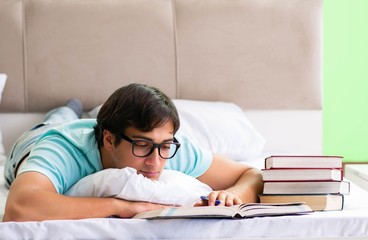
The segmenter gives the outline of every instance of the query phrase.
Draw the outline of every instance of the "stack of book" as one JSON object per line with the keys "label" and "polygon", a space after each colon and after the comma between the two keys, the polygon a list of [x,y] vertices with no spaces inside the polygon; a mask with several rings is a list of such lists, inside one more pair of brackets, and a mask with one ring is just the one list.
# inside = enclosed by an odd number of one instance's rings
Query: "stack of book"
{"label": "stack of book", "polygon": [[344,205],[344,195],[350,193],[350,186],[349,182],[343,180],[342,161],[342,157],[338,156],[286,156],[278,155],[276,156],[271,156],[265,159],[265,167],[262,171],[264,186],[263,194],[259,196],[261,203],[276,203],[299,202],[305,202],[312,210],[317,211],[342,210]]}

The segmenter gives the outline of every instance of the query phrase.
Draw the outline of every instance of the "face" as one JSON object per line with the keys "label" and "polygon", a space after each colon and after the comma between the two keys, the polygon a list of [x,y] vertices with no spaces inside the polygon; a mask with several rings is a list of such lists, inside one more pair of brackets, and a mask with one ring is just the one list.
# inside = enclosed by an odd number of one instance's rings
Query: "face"
{"label": "face", "polygon": [[[167,160],[160,157],[157,147],[148,157],[137,157],[132,154],[132,143],[122,139],[120,143],[116,146],[114,145],[116,137],[111,133],[105,129],[104,134],[104,145],[101,150],[102,160],[104,168],[118,168],[131,167],[136,169],[138,174],[141,174],[150,179],[157,180],[162,172],[162,171]],[[127,129],[124,134],[132,140],[148,140],[158,144],[166,142],[173,142],[173,124],[169,121],[160,127],[156,128],[149,132],[142,132],[132,127]]]}

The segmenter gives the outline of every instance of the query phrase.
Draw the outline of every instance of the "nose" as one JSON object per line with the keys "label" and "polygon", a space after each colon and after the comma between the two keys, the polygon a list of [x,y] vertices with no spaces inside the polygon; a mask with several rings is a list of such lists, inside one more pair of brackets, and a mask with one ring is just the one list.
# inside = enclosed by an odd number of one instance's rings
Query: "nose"
{"label": "nose", "polygon": [[159,149],[157,148],[155,148],[153,152],[146,158],[145,163],[148,165],[152,166],[156,166],[160,164],[161,158],[159,154]]}

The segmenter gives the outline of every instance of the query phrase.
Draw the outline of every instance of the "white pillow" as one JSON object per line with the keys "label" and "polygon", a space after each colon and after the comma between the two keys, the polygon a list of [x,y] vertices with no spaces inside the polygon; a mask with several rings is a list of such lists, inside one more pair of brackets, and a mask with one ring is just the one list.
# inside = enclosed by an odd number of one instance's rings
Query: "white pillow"
{"label": "white pillow", "polygon": [[91,118],[97,118],[98,113],[100,109],[102,106],[102,104],[101,104],[97,106],[88,112],[87,111],[87,116]]}
{"label": "white pillow", "polygon": [[[5,85],[7,77],[7,75],[5,74],[1,74],[0,72],[0,102],[1,104],[2,95]],[[4,154],[4,148],[2,138],[1,127],[0,129],[0,154]]]}
{"label": "white pillow", "polygon": [[0,73],[0,102],[1,102],[3,90],[4,90],[5,84],[6,83],[7,75],[5,74]]}
{"label": "white pillow", "polygon": [[1,165],[2,156],[5,155],[5,152],[3,144],[3,137],[1,133],[1,127],[0,129],[0,163]]}
{"label": "white pillow", "polygon": [[133,201],[142,201],[169,205],[192,206],[200,200],[200,196],[207,196],[212,190],[209,186],[192,177],[177,171],[164,169],[158,181],[154,181],[139,174],[133,168],[127,167],[122,169],[118,169],[112,168],[103,170],[85,177],[72,186],[65,194],[70,196],[89,197],[113,197]]}
{"label": "white pillow", "polygon": [[[5,165],[6,157],[6,155],[2,153],[0,153],[0,167]],[[2,170],[0,168],[0,172],[1,171],[3,172],[3,168]],[[3,179],[0,179],[0,183],[1,185],[1,180]],[[1,172],[0,174],[1,176]]]}
{"label": "white pillow", "polygon": [[215,153],[225,155],[237,161],[245,161],[261,153],[263,149],[265,142],[264,138],[259,134],[252,124],[246,117],[245,113],[240,107],[233,103],[225,102],[198,101],[173,99],[174,103],[177,107],[181,123],[179,130],[190,138],[194,143]]}
{"label": "white pillow", "polygon": [[[212,152],[227,156],[237,161],[245,161],[258,155],[262,152],[265,142],[264,138],[262,137],[247,118],[244,112],[240,107],[233,103],[227,102],[201,101],[174,99],[172,100],[177,108],[181,122],[179,131],[189,137],[193,143],[203,148],[211,150]],[[90,117],[95,118],[101,106],[101,104],[87,113]]]}

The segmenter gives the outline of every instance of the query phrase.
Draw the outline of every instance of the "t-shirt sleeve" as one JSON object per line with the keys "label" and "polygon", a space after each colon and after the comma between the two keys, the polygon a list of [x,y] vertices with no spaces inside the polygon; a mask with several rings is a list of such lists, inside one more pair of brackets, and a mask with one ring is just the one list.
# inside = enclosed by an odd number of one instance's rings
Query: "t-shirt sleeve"
{"label": "t-shirt sleeve", "polygon": [[53,184],[57,192],[61,194],[65,193],[70,187],[82,178],[98,170],[94,165],[89,163],[86,159],[86,155],[72,147],[68,143],[64,138],[56,137],[46,137],[40,142],[36,143],[26,161],[26,163],[21,166],[18,173],[27,172],[31,171],[38,172],[46,176]]}
{"label": "t-shirt sleeve", "polygon": [[[51,142],[45,141],[40,144],[35,146],[31,152],[25,164],[20,167],[19,172],[20,173],[32,171],[40,173],[46,176],[53,184],[57,192],[62,194],[67,190],[73,181],[73,180],[77,181],[82,176],[76,176],[65,170],[74,168],[70,165],[76,164],[71,161],[64,161],[61,159],[71,159],[67,155],[63,148],[59,147],[60,146]],[[72,176],[77,178],[75,179],[71,179]]]}
{"label": "t-shirt sleeve", "polygon": [[169,169],[179,171],[188,175],[196,178],[200,176],[206,172],[210,166],[213,159],[213,155],[211,151],[200,147],[195,145],[191,142],[189,138],[182,134],[179,133],[175,136],[181,145],[176,154],[172,159],[168,159],[165,166],[165,169]]}
{"label": "t-shirt sleeve", "polygon": [[102,165],[99,150],[94,135],[94,127],[97,121],[93,119],[82,119],[84,120],[73,121],[53,128],[44,132],[34,144],[28,157],[24,164],[22,164],[18,172],[19,173],[32,171],[41,173],[47,177],[53,184],[57,192],[61,194],[65,193],[70,187],[82,178],[97,171],[102,170]]}

